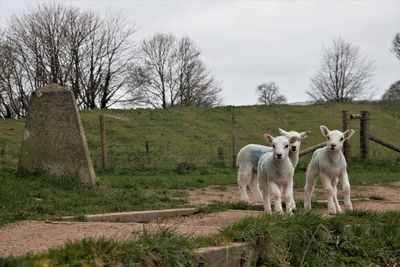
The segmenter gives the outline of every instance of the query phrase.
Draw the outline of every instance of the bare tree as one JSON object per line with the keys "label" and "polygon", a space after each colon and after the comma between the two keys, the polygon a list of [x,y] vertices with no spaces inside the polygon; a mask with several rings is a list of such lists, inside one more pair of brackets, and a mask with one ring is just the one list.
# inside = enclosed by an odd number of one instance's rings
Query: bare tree
{"label": "bare tree", "polygon": [[[127,70],[134,56],[133,45],[130,39],[135,29],[118,16],[111,16],[104,19],[91,12],[82,11],[77,8],[60,4],[48,3],[39,5],[35,8],[20,16],[13,16],[6,28],[5,35],[2,42],[2,52],[7,51],[10,62],[7,70],[8,76],[13,71],[14,78],[9,80],[8,85],[9,91],[20,92],[18,97],[26,99],[21,102],[22,108],[26,109],[25,101],[29,94],[44,85],[51,82],[60,84],[73,92],[81,109],[107,108],[117,102],[126,92],[124,87],[127,80]],[[5,88],[5,79],[1,79],[0,87]],[[23,116],[23,112],[15,116]]]}
{"label": "bare tree", "polygon": [[108,108],[120,100],[126,93],[121,91],[127,82],[128,71],[128,67],[135,55],[130,38],[134,31],[124,20],[117,17],[110,17],[104,20],[97,17],[89,18],[90,23],[90,30],[88,35],[83,41],[83,47],[85,48],[82,53],[78,73],[80,72],[80,83],[83,88],[81,97],[85,109],[102,108]]}
{"label": "bare tree", "polygon": [[169,105],[173,105],[177,96],[172,77],[175,54],[174,50],[176,41],[174,36],[170,34],[156,34],[148,39],[143,40],[141,48],[142,56],[139,65],[132,68],[132,75],[131,80],[134,85],[133,88],[141,88],[135,92],[140,92],[143,97],[142,98],[146,105],[149,105],[155,108],[160,107],[164,109]]}
{"label": "bare tree", "polygon": [[0,107],[0,117],[7,118],[16,118],[24,116],[27,105],[28,93],[24,90],[23,83],[21,75],[21,68],[17,63],[15,59],[15,55],[12,48],[8,44],[4,38],[1,38],[5,35],[1,35],[0,38]]}
{"label": "bare tree", "polygon": [[258,100],[258,103],[266,105],[286,103],[287,99],[284,95],[280,94],[279,89],[275,82],[270,82],[268,83],[264,83],[257,86],[256,91],[257,96]]}
{"label": "bare tree", "polygon": [[383,95],[382,97],[382,101],[387,102],[400,102],[400,81],[396,81],[398,82],[393,83],[389,88]]}
{"label": "bare tree", "polygon": [[400,32],[396,34],[392,42],[392,51],[400,61]]}
{"label": "bare tree", "polygon": [[220,99],[218,95],[220,93],[221,89],[216,82],[214,76],[208,72],[200,58],[201,52],[196,46],[188,37],[184,37],[180,41],[177,48],[176,58],[177,62],[175,79],[178,85],[177,86],[179,97],[179,104],[186,106],[210,106],[220,104]]}
{"label": "bare tree", "polygon": [[220,103],[220,99],[218,95],[221,90],[216,81],[213,75],[208,72],[200,57],[200,51],[188,37],[184,37],[178,43],[172,34],[156,34],[150,38],[143,41],[141,49],[142,53],[142,57],[137,64],[131,66],[130,71],[130,84],[131,96],[130,100],[135,104],[140,104],[157,108],[165,108],[179,105],[192,106],[190,105],[207,106],[212,106]]}
{"label": "bare tree", "polygon": [[314,100],[320,102],[350,102],[356,99],[365,97],[369,90],[368,86],[372,78],[374,71],[374,61],[361,53],[358,47],[351,44],[339,38],[333,40],[331,47],[325,49],[320,67],[311,78],[311,89],[306,93]]}

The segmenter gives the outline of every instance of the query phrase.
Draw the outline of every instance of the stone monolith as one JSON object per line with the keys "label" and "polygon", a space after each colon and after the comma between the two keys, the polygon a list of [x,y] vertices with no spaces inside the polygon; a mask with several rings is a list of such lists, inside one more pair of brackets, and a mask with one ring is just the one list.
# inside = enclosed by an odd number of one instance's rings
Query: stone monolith
{"label": "stone monolith", "polygon": [[56,84],[48,84],[32,94],[30,99],[22,145],[18,169],[21,172],[26,172],[43,173],[52,176],[74,176],[79,177],[80,181],[85,184],[91,185],[95,184],[96,178],[85,135],[81,121],[75,98],[71,92]]}

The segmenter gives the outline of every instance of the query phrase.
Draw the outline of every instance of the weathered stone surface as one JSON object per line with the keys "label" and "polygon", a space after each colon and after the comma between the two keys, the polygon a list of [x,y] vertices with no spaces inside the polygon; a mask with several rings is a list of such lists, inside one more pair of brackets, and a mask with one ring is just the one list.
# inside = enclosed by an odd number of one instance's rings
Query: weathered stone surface
{"label": "weathered stone surface", "polygon": [[258,254],[247,244],[243,243],[235,243],[224,246],[214,247],[205,247],[196,249],[195,252],[200,258],[199,262],[199,266],[209,266],[232,267],[241,267],[254,266],[258,258]]}
{"label": "weathered stone surface", "polygon": [[96,178],[92,162],[86,140],[75,98],[71,92],[56,84],[48,84],[32,95],[30,101],[28,113],[26,119],[26,123],[19,163],[18,170],[24,172],[37,172],[57,176],[78,176],[81,182],[91,185],[95,183]]}
{"label": "weathered stone surface", "polygon": [[[195,208],[178,208],[176,209],[152,210],[143,211],[125,212],[110,213],[89,215],[84,216],[85,221],[94,222],[138,222],[143,223],[152,221],[161,218],[171,218],[181,216],[189,216],[194,214],[199,211]],[[66,217],[62,217],[61,220],[68,221],[77,219],[73,216],[68,216]]]}

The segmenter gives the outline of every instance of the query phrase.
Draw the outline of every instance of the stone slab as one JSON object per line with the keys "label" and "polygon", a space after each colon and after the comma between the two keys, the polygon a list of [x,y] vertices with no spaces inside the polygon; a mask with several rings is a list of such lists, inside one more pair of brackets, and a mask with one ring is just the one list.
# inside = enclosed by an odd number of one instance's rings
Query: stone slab
{"label": "stone slab", "polygon": [[[177,209],[152,210],[142,211],[126,212],[110,213],[90,215],[86,215],[83,217],[85,221],[94,222],[136,222],[143,223],[152,221],[161,218],[168,218],[182,216],[189,216],[194,214],[199,211],[195,208],[181,208]],[[73,216],[69,216],[60,218],[65,221],[74,220],[77,218]]]}
{"label": "stone slab", "polygon": [[231,267],[237,267],[254,266],[258,258],[258,254],[246,243],[235,243],[224,246],[210,247],[205,247],[196,249],[195,252],[199,257],[199,266],[208,266]]}

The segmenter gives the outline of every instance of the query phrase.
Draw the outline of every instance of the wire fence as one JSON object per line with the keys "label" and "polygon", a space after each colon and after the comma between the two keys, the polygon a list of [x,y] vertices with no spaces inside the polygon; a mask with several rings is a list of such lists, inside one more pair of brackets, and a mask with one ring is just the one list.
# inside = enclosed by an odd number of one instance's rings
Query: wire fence
{"label": "wire fence", "polygon": [[194,148],[188,148],[183,151],[175,151],[167,147],[149,143],[145,143],[144,147],[149,149],[132,149],[132,147],[126,146],[120,144],[107,146],[106,150],[107,152],[106,160],[104,163],[102,149],[98,148],[91,151],[92,159],[96,169],[121,170],[146,170],[157,169],[183,171],[188,170],[192,170],[200,168],[223,168],[232,166],[232,153],[232,149],[220,146],[215,148],[215,152],[208,149]]}
{"label": "wire fence", "polygon": [[[85,131],[90,132],[88,140],[89,148],[92,160],[97,170],[117,170],[124,171],[147,170],[174,170],[178,172],[189,170],[204,168],[235,168],[235,157],[240,148],[246,144],[254,142],[254,137],[248,136],[245,138],[241,138],[241,133],[247,129],[246,122],[242,122],[237,125],[234,114],[231,121],[231,127],[226,127],[226,133],[223,139],[213,139],[211,135],[208,139],[204,140],[204,147],[198,141],[196,146],[183,146],[177,143],[175,144],[170,142],[142,141],[119,138],[114,131],[107,132],[107,127],[102,127],[98,124],[85,125]],[[11,143],[5,139],[0,139],[0,167],[16,168],[19,156],[21,143]],[[399,159],[400,154],[388,151],[388,148],[373,142],[369,142],[369,158],[384,158]],[[351,158],[358,158],[359,154],[360,138],[358,133],[351,140]],[[349,127],[355,129],[357,133],[360,131],[359,122],[353,121]],[[301,147],[304,149],[313,145],[307,140]],[[372,126],[371,133],[374,133],[374,121],[378,119],[373,117],[370,121]],[[311,154],[301,158],[301,161],[308,162]],[[113,121],[109,121],[105,123],[118,123],[123,124],[123,122]],[[318,125],[320,122],[316,120],[315,124]],[[318,135],[318,132],[312,133]],[[322,137],[320,141],[324,141]],[[337,122],[340,122],[339,117]]]}

